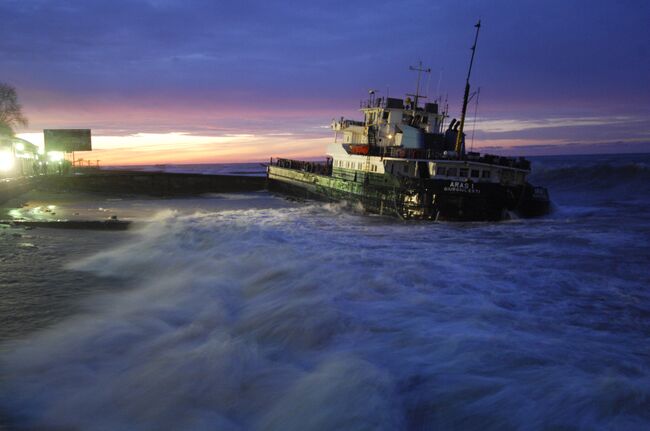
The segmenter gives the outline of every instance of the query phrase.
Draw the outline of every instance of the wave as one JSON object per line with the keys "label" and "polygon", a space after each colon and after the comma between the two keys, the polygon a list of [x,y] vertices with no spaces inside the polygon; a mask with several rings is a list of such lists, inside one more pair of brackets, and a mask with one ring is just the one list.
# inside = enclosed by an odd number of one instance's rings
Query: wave
{"label": "wave", "polygon": [[531,176],[532,180],[547,184],[560,184],[564,183],[581,184],[599,184],[605,186],[614,186],[621,182],[650,182],[650,164],[640,162],[623,164],[601,163],[586,166],[579,164],[570,164],[562,166],[543,166],[535,167]]}
{"label": "wave", "polygon": [[531,183],[547,187],[554,202],[563,206],[576,204],[583,205],[593,204],[597,207],[603,207],[613,208],[632,204],[632,208],[624,208],[625,210],[642,211],[650,204],[650,163],[642,161],[636,162],[629,161],[624,163],[611,162],[589,163],[571,163],[559,165],[549,165],[539,164],[535,166],[529,178]]}
{"label": "wave", "polygon": [[[645,428],[650,394],[650,374],[645,366],[646,333],[640,324],[646,309],[625,307],[645,300],[637,285],[642,265],[621,268],[624,278],[592,253],[594,248],[619,247],[608,254],[639,259],[637,236],[613,241],[600,230],[590,233],[558,222],[461,225],[392,223],[348,213],[336,205],[308,204],[289,208],[222,211],[189,215],[162,212],[152,224],[132,233],[131,241],[73,264],[73,269],[116,278],[130,290],[93,298],[84,313],[30,338],[3,357],[0,404],[22,427],[85,429],[299,430],[366,429],[454,429]],[[600,278],[614,276],[617,283],[601,283]]]}

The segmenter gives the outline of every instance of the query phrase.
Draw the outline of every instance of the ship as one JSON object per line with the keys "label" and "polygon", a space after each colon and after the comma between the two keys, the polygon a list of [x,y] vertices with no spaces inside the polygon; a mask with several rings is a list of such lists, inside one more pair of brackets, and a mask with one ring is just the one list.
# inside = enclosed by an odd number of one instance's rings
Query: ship
{"label": "ship", "polygon": [[272,157],[266,169],[269,188],[296,196],[331,201],[342,201],[359,204],[366,212],[409,219],[464,221],[496,221],[513,218],[527,218],[545,215],[550,211],[551,203],[547,188],[531,185],[527,180],[531,170],[531,162],[523,157],[506,157],[467,151],[465,147],[465,125],[469,100],[477,93],[470,94],[470,80],[481,24],[479,20],[476,28],[464,93],[460,120],[453,119],[447,124],[448,108],[443,106],[442,99],[421,103],[427,96],[420,94],[421,74],[432,71],[420,64],[409,68],[417,73],[416,91],[405,98],[379,97],[376,91],[370,89],[368,98],[360,103],[363,120],[359,121],[343,118],[333,120],[334,142],[328,146],[324,163]]}

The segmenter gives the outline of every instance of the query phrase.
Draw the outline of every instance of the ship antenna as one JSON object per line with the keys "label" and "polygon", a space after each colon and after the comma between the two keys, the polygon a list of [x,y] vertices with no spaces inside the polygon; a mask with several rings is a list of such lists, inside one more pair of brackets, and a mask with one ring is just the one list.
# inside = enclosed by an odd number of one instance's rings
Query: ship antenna
{"label": "ship antenna", "polygon": [[428,68],[424,68],[422,65],[422,61],[419,61],[418,67],[410,66],[409,65],[409,69],[413,71],[417,71],[418,73],[416,88],[415,94],[407,94],[407,96],[414,96],[414,105],[413,111],[418,105],[418,100],[420,97],[424,98],[427,96],[421,96],[419,93],[421,72],[430,73],[432,69]]}
{"label": "ship antenna", "polygon": [[462,148],[464,124],[465,120],[468,102],[470,87],[469,81],[473,64],[477,43],[479,32],[481,25],[480,19],[475,26],[476,27],[476,31],[474,43],[471,49],[472,52],[470,62],[466,83],[464,95],[460,124],[457,135],[456,140],[455,150],[460,158]]}

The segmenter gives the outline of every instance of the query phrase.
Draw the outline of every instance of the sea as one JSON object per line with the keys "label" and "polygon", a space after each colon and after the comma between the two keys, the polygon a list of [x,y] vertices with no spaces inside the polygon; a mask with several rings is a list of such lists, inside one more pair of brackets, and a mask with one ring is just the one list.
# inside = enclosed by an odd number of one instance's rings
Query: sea
{"label": "sea", "polygon": [[[22,430],[636,430],[650,429],[650,154],[534,157],[531,183],[548,187],[555,210],[546,217],[490,223],[413,222],[365,214],[354,205],[295,200],[266,192],[205,196],[187,199],[87,201],[83,204],[127,213],[139,222],[127,233],[0,228],[0,428]],[[260,164],[222,166],[157,166],[161,170],[259,174]]]}

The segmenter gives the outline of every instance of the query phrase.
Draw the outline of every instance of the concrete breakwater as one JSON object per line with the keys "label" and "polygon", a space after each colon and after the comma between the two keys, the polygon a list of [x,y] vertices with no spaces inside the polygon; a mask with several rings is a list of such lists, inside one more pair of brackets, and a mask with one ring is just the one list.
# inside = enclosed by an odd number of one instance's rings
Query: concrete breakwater
{"label": "concrete breakwater", "polygon": [[266,187],[266,177],[226,175],[212,175],[154,172],[114,171],[98,171],[94,173],[63,176],[51,176],[35,177],[33,186],[46,191],[61,191],[68,190],[117,194],[138,194],[162,197],[169,196],[194,195],[208,193],[220,193],[247,192],[261,190]]}
{"label": "concrete breakwater", "polygon": [[212,175],[154,172],[114,171],[96,171],[96,172],[73,175],[50,175],[0,180],[0,203],[4,202],[30,190],[35,189],[52,192],[77,191],[124,195],[144,195],[160,197],[176,197],[186,195],[195,195],[207,193],[225,193],[259,191],[266,187],[266,177],[226,175]]}
{"label": "concrete breakwater", "polygon": [[[105,208],[107,202],[132,201],[152,198],[175,199],[211,193],[231,193],[259,191],[266,188],[266,178],[258,176],[216,175],[127,171],[94,171],[72,175],[47,175],[0,180],[0,225],[28,229],[42,227],[70,229],[99,230],[127,230],[132,221],[122,219],[124,212],[117,207],[112,210]],[[105,202],[98,209],[86,208],[89,196],[96,196],[99,202]],[[75,206],[83,210],[74,210]]]}

